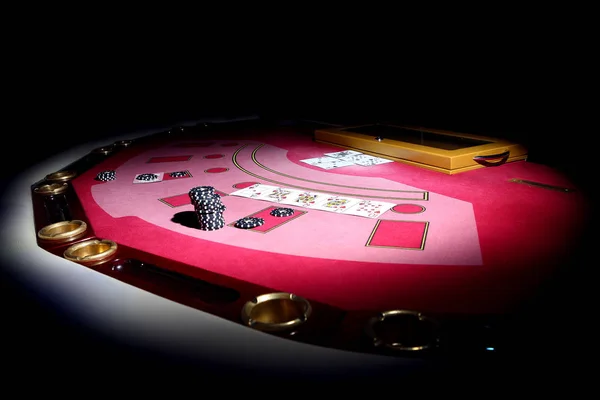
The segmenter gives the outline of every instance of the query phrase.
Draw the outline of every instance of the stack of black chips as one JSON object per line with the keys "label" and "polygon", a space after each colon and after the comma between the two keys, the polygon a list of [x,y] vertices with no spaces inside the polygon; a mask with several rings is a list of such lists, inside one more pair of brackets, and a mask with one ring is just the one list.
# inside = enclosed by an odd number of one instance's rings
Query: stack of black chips
{"label": "stack of black chips", "polygon": [[108,170],[97,173],[96,180],[100,181],[105,182],[111,181],[116,179],[116,172],[113,170]]}
{"label": "stack of black chips", "polygon": [[199,221],[199,229],[206,231],[212,231],[220,229],[225,226],[225,222],[223,214],[226,208],[222,203],[219,195],[215,193],[214,187],[208,186],[193,187],[189,192],[189,195]]}

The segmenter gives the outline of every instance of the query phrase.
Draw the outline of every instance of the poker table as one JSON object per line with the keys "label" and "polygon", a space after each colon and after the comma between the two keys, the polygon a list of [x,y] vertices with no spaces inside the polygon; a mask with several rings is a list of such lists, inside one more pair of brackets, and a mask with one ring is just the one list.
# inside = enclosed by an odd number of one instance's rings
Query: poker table
{"label": "poker table", "polygon": [[[305,162],[349,148],[315,140],[315,128],[285,124],[266,125],[254,121],[225,124],[189,123],[150,132],[132,134],[92,143],[31,169],[19,181],[28,202],[10,205],[17,212],[6,219],[26,215],[30,222],[21,235],[3,239],[28,253],[12,264],[21,279],[99,331],[128,341],[135,335],[137,346],[161,347],[182,354],[210,354],[211,360],[253,359],[255,369],[281,370],[304,368],[320,374],[387,369],[399,374],[424,369],[432,363],[466,356],[479,360],[511,353],[520,331],[507,320],[535,297],[545,281],[552,278],[581,238],[588,211],[587,199],[568,177],[548,166],[520,159],[451,174],[396,161],[370,165],[346,165],[328,168]],[[329,199],[350,198],[367,207],[354,213],[312,207],[306,203],[281,203],[281,198],[248,195],[248,191],[273,187],[322,195]],[[213,187],[224,207],[224,227],[213,230],[202,230],[188,192],[197,187]],[[241,230],[235,222],[245,218],[261,218],[261,225]],[[374,214],[369,208],[380,201],[390,206]],[[273,209],[292,208],[292,215],[274,216]],[[152,177],[147,181],[137,179],[142,173]],[[21,266],[32,256],[38,261]],[[265,349],[278,357],[264,357]]]}

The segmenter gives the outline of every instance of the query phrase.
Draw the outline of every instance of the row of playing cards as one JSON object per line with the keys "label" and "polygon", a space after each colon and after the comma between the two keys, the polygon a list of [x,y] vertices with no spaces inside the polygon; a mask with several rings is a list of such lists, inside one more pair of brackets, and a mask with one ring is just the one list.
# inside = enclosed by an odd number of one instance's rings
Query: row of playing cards
{"label": "row of playing cards", "polygon": [[372,218],[377,218],[396,204],[384,202],[367,200],[316,192],[312,192],[261,184],[256,184],[232,193],[230,195],[274,202],[287,205],[296,206],[325,211],[335,212]]}
{"label": "row of playing cards", "polygon": [[355,165],[366,166],[370,166],[393,162],[392,160],[376,157],[355,151],[351,150],[347,150],[343,151],[330,153],[325,153],[323,157],[320,157],[302,160],[301,161],[308,164],[328,170],[341,167]]}

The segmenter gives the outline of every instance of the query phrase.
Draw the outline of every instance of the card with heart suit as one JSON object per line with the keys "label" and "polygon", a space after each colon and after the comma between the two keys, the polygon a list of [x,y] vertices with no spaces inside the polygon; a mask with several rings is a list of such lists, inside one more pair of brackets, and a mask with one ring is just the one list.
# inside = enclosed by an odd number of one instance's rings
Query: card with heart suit
{"label": "card with heart suit", "polygon": [[239,190],[234,192],[230,193],[230,195],[243,197],[250,198],[261,199],[268,193],[269,193],[277,188],[276,186],[267,185],[261,184],[256,184]]}
{"label": "card with heart suit", "polygon": [[359,203],[351,207],[345,211],[345,214],[361,216],[369,218],[377,218],[386,212],[390,209],[396,205],[393,203],[368,200],[360,200]]}

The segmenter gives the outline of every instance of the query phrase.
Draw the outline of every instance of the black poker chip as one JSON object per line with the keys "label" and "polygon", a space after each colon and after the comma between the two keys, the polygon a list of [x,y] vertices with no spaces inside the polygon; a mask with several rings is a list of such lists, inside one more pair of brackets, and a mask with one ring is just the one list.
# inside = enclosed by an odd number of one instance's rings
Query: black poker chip
{"label": "black poker chip", "polygon": [[192,195],[193,193],[202,194],[206,194],[211,193],[209,194],[214,194],[215,190],[215,188],[211,186],[199,186],[191,189],[190,188],[189,194]]}
{"label": "black poker chip", "polygon": [[216,230],[221,229],[225,226],[225,219],[221,218],[214,220],[208,220],[201,217],[198,218],[199,225],[199,229],[205,231],[212,231]]}
{"label": "black poker chip", "polygon": [[194,206],[196,210],[207,210],[212,211],[225,210],[224,205],[220,200],[218,201],[191,201]]}
{"label": "black poker chip", "polygon": [[208,195],[202,195],[195,193],[193,193],[189,196],[192,201],[197,202],[212,203],[221,202],[220,198],[221,199],[219,195],[215,193]]}
{"label": "black poker chip", "polygon": [[224,218],[222,213],[209,213],[205,214],[197,214],[197,219],[201,222],[211,223],[224,221]]}
{"label": "black poker chip", "polygon": [[214,206],[218,206],[222,204],[221,200],[219,196],[213,196],[215,197],[199,198],[192,197],[191,199],[192,203],[197,205]]}
{"label": "black poker chip", "polygon": [[194,207],[195,213],[198,215],[208,215],[223,214],[225,210],[225,206],[223,206],[223,207],[211,209],[205,208],[200,208]]}
{"label": "black poker chip", "polygon": [[209,220],[211,221],[200,219],[199,217],[198,221],[201,227],[223,227],[225,224],[225,220],[221,218],[222,219],[214,220]]}
{"label": "black poker chip", "polygon": [[185,171],[177,171],[175,172],[171,172],[169,175],[170,177],[175,178],[179,178],[187,176],[187,172]]}
{"label": "black poker chip", "polygon": [[242,229],[249,229],[254,228],[260,226],[264,224],[264,219],[255,217],[248,217],[237,220],[235,224],[235,227]]}
{"label": "black poker chip", "polygon": [[214,214],[201,214],[197,215],[198,221],[202,222],[203,223],[210,224],[221,223],[225,221],[225,220],[222,214],[218,213]]}
{"label": "black poker chip", "polygon": [[270,213],[270,215],[277,217],[286,217],[290,216],[294,214],[294,210],[291,208],[274,208]]}
{"label": "black poker chip", "polygon": [[219,196],[200,198],[191,196],[190,199],[191,203],[195,205],[206,206],[218,206],[222,204],[221,200]]}
{"label": "black poker chip", "polygon": [[136,180],[146,181],[150,181],[158,179],[158,174],[146,173],[144,174],[140,174],[136,176]]}
{"label": "black poker chip", "polygon": [[221,196],[215,195],[211,197],[207,197],[199,198],[201,197],[190,196],[190,200],[192,204],[196,205],[207,206],[219,206],[221,203],[222,205],[220,197]]}
{"label": "black poker chip", "polygon": [[101,172],[97,174],[96,179],[97,180],[105,182],[115,180],[116,178],[116,172],[113,170],[107,170]]}

